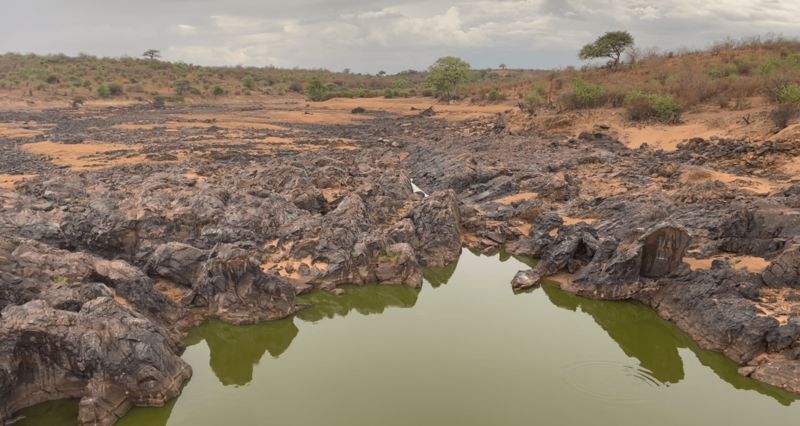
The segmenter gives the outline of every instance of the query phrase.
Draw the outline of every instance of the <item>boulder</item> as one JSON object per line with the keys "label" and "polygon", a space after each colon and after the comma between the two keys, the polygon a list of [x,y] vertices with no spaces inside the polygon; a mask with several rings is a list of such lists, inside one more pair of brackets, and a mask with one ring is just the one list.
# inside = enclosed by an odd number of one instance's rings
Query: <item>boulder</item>
{"label": "boulder", "polygon": [[800,288],[800,244],[791,244],[762,272],[762,279],[767,286],[774,288],[781,288],[785,287]]}
{"label": "boulder", "polygon": [[458,203],[455,194],[452,190],[435,192],[423,200],[410,214],[414,227],[419,246],[416,247],[420,263],[425,266],[445,266],[458,260],[461,252],[460,225],[460,219]]}

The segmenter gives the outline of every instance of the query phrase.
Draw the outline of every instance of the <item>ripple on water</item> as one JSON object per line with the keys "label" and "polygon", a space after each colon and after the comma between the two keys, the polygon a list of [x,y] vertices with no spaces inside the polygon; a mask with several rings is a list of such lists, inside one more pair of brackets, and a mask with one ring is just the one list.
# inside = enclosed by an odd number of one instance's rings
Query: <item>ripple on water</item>
{"label": "ripple on water", "polygon": [[595,360],[597,361],[584,361],[566,365],[562,370],[565,382],[572,388],[584,394],[596,399],[611,403],[622,404],[636,404],[644,402],[657,396],[659,390],[670,385],[657,380],[651,371],[640,366],[611,361]]}

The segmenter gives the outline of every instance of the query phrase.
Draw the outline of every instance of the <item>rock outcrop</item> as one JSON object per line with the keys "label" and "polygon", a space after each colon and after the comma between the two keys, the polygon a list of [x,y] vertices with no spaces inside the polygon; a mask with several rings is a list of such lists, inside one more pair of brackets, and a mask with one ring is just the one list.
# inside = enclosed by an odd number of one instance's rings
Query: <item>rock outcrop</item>
{"label": "rock outcrop", "polygon": [[22,305],[8,306],[1,313],[3,325],[0,329],[0,423],[11,420],[17,410],[37,403],[60,398],[80,398],[80,423],[85,424],[112,425],[133,406],[161,406],[179,394],[182,386],[191,377],[191,369],[176,353],[177,349],[166,330],[109,297],[98,297],[84,304],[77,312],[55,309],[39,299]]}

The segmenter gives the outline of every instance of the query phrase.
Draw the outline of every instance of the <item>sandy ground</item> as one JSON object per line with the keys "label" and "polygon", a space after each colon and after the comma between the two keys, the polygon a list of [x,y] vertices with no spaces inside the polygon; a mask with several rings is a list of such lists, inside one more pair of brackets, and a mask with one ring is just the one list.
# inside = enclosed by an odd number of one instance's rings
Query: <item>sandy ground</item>
{"label": "sandy ground", "polygon": [[141,148],[135,145],[110,144],[99,142],[86,142],[78,144],[63,144],[47,141],[23,145],[23,149],[29,153],[48,157],[56,165],[69,167],[75,170],[88,170],[124,164],[132,164],[144,161],[145,157],[136,153]]}
{"label": "sandy ground", "polygon": [[723,260],[734,268],[740,270],[745,270],[749,272],[761,272],[767,268],[772,262],[760,257],[748,256],[723,255],[710,258],[700,259],[687,257],[683,259],[685,263],[687,263],[692,270],[706,270],[710,269],[714,260]]}
{"label": "sandy ground", "polygon": [[[700,184],[714,181],[722,183],[731,188],[750,192],[757,195],[767,195],[775,192],[785,187],[787,185],[761,178],[749,176],[742,176],[718,171],[705,167],[690,166],[686,168],[681,177],[681,181],[686,184]],[[794,169],[794,174],[798,171]]]}
{"label": "sandy ground", "polygon": [[685,112],[680,123],[673,125],[654,123],[635,123],[627,119],[625,110],[621,108],[607,108],[601,109],[563,112],[543,111],[532,117],[522,112],[517,112],[509,120],[509,126],[516,132],[537,131],[544,133],[554,133],[574,137],[584,132],[592,133],[600,129],[604,132],[615,136],[629,148],[635,149],[645,144],[652,148],[672,152],[676,150],[679,144],[688,143],[694,138],[724,138],[747,139],[756,142],[768,140],[785,140],[800,139],[800,124],[795,124],[777,133],[769,118],[770,106],[760,96],[748,99],[749,108],[740,110],[722,109],[712,106],[696,108]]}

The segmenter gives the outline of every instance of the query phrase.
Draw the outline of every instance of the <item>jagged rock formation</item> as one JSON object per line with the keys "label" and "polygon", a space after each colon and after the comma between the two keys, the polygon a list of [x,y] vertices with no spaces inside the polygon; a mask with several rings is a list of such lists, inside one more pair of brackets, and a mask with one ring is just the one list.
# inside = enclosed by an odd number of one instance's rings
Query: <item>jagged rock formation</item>
{"label": "jagged rock formation", "polygon": [[[5,117],[14,121],[54,122],[49,140],[81,144],[83,135],[120,144],[141,144],[135,153],[105,153],[109,156],[145,155],[148,161],[75,172],[23,154],[16,141],[0,138],[4,152],[0,173],[39,173],[10,190],[0,188],[0,424],[26,405],[65,396],[81,398],[81,423],[110,424],[132,405],[158,405],[177,394],[190,372],[177,356],[184,331],[204,318],[215,317],[236,324],[279,318],[295,312],[294,295],[315,289],[333,291],[342,284],[422,285],[422,266],[443,266],[457,260],[463,246],[486,252],[501,250],[541,259],[536,268],[519,273],[512,283],[516,289],[528,288],[557,273],[571,273],[563,288],[590,298],[640,301],[675,323],[705,347],[722,352],[742,365],[741,373],[800,393],[800,324],[800,185],[787,174],[800,155],[796,141],[693,140],[668,153],[644,146],[633,150],[599,130],[573,138],[511,132],[500,116],[487,121],[447,122],[423,115],[401,118],[385,113],[349,126],[303,125],[298,133],[268,129],[237,129],[236,143],[221,145],[208,139],[225,131],[219,126],[187,126],[170,133],[159,127],[170,114],[226,112],[224,107],[182,107],[181,111],[129,108],[89,117],[55,110]],[[132,135],[113,125],[132,121],[159,125]],[[277,134],[297,140],[288,147],[256,142]],[[334,141],[349,140],[353,149],[339,149]],[[413,192],[411,177],[430,197]],[[754,259],[764,268],[745,268]]]}
{"label": "jagged rock formation", "polygon": [[2,312],[3,324],[0,333],[0,421],[11,420],[18,409],[37,403],[59,398],[80,398],[80,423],[85,424],[112,425],[133,406],[160,406],[178,395],[182,386],[191,376],[191,368],[176,355],[177,348],[166,330],[130,309],[116,302],[108,294],[85,302],[77,312],[53,308],[41,299],[19,305],[7,306]]}

